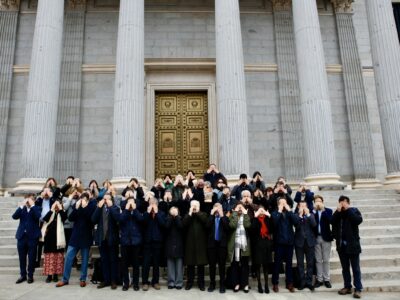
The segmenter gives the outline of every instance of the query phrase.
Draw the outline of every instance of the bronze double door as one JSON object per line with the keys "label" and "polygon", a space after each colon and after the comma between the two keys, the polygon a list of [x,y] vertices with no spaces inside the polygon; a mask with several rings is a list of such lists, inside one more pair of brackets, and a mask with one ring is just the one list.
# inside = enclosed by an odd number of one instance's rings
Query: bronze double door
{"label": "bronze double door", "polygon": [[174,176],[179,173],[185,176],[187,170],[193,170],[198,177],[201,174],[208,168],[209,160],[208,114],[208,101],[206,92],[183,92],[169,93],[159,92],[156,96],[155,123],[155,174],[156,178],[162,177],[166,174],[170,174]]}

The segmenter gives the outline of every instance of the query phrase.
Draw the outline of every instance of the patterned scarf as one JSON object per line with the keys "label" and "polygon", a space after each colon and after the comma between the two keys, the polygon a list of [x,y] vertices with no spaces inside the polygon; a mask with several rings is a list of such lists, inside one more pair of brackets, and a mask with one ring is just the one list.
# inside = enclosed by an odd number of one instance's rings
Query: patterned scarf
{"label": "patterned scarf", "polygon": [[246,233],[245,229],[243,225],[243,216],[242,214],[239,218],[238,223],[235,234],[235,261],[239,262],[240,260],[240,252],[241,250],[245,251],[247,247],[247,240]]}

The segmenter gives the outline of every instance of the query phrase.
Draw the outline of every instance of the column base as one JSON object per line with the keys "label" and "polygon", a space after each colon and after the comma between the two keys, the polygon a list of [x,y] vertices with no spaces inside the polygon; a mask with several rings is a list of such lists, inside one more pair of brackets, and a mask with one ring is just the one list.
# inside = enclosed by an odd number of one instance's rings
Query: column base
{"label": "column base", "polygon": [[385,177],[384,188],[387,189],[395,189],[400,191],[400,172],[396,173],[393,173],[389,174]]}
{"label": "column base", "polygon": [[[132,177],[119,177],[115,178],[112,178],[111,181],[113,185],[116,189],[118,193],[120,193],[125,189],[129,182]],[[139,177],[134,177],[137,178],[140,184],[143,188],[143,189],[145,193],[147,189],[146,185],[146,181]]]}
{"label": "column base", "polygon": [[340,177],[339,175],[335,174],[322,174],[320,175],[311,175],[304,178],[304,183],[308,186],[313,190],[319,190],[323,188],[342,189],[346,186],[343,182],[339,181]]}
{"label": "column base", "polygon": [[11,192],[15,195],[20,195],[32,193],[39,193],[43,188],[46,182],[47,178],[22,178],[16,183],[16,187]]}
{"label": "column base", "polygon": [[373,189],[380,188],[382,187],[382,183],[377,179],[376,178],[372,179],[357,179],[353,182],[352,187],[354,189]]}
{"label": "column base", "polygon": [[238,175],[224,175],[227,181],[228,186],[232,188],[233,186],[237,185],[237,182],[238,184],[240,174],[236,174]]}
{"label": "column base", "polygon": [[6,189],[1,187],[0,188],[0,197],[3,197],[5,195]]}

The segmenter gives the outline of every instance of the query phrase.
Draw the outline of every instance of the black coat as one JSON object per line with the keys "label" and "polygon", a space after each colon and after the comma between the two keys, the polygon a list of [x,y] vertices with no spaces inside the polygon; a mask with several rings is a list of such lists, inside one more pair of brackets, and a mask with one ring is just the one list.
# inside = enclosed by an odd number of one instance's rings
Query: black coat
{"label": "black coat", "polygon": [[155,214],[154,218],[147,212],[146,211],[143,215],[144,225],[144,242],[146,243],[157,242],[162,242],[163,240],[164,234],[163,230],[165,229],[166,215],[160,209],[157,214]]}
{"label": "black coat", "polygon": [[[46,233],[44,239],[44,248],[43,252],[46,253],[64,252],[64,248],[60,249],[57,249],[57,218],[60,214],[62,223],[64,223],[67,218],[67,213],[63,210],[58,211],[60,212],[56,212],[53,221],[47,226]],[[43,217],[43,221],[48,222],[50,219],[53,212],[51,210]]]}
{"label": "black coat", "polygon": [[[361,213],[357,208],[352,207],[342,212],[335,211],[332,218],[333,231],[336,241],[337,251],[339,252],[343,250],[348,254],[357,254],[361,253],[361,248],[360,241],[359,230],[358,226],[362,223],[363,219]],[[344,249],[341,241],[346,241],[347,245]]]}
{"label": "black coat", "polygon": [[316,222],[313,213],[308,216],[301,217],[296,214],[296,216],[298,220],[296,227],[295,236],[295,245],[296,247],[300,247],[302,248],[307,243],[308,247],[312,247],[316,245],[316,240],[314,232],[314,228],[315,228],[317,224]]}
{"label": "black coat", "polygon": [[[118,224],[120,212],[120,208],[114,205],[109,207],[108,220],[108,229],[106,239],[108,246],[115,245],[119,245],[119,228]],[[92,216],[92,221],[94,224],[98,224],[97,229],[95,235],[95,241],[96,245],[100,247],[105,240],[103,240],[103,232],[104,228],[103,219],[103,212],[104,206],[100,208],[97,206]]]}
{"label": "black coat", "polygon": [[252,246],[254,250],[251,252],[252,256],[252,262],[255,264],[266,264],[272,262],[272,257],[273,243],[272,239],[273,229],[273,223],[271,218],[265,217],[263,221],[266,226],[267,226],[269,234],[269,238],[263,238],[260,233],[261,228],[261,224],[258,218],[253,218],[252,221],[251,236]]}
{"label": "black coat", "polygon": [[[219,238],[220,236],[219,247],[222,248],[227,248],[227,245],[229,237],[230,232],[229,221],[228,217],[224,216],[220,218],[219,227]],[[208,218],[206,225],[207,230],[208,234],[207,241],[207,247],[210,248],[215,248],[216,246],[215,233],[215,215],[210,215]]]}
{"label": "black coat", "polygon": [[165,226],[166,230],[166,238],[165,249],[167,258],[183,258],[184,253],[183,230],[183,225],[181,216],[173,217],[169,215],[166,220]]}

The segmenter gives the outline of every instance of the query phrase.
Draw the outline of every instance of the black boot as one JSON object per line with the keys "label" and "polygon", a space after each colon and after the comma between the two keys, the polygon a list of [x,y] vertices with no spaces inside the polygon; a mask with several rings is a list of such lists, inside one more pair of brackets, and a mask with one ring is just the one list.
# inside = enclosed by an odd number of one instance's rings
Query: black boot
{"label": "black boot", "polygon": [[56,274],[54,275],[53,276],[53,282],[58,282],[58,275]]}
{"label": "black boot", "polygon": [[47,283],[53,282],[52,281],[52,275],[48,275],[45,281]]}
{"label": "black boot", "polygon": [[259,293],[263,293],[264,292],[262,286],[261,282],[258,282],[258,291]]}

